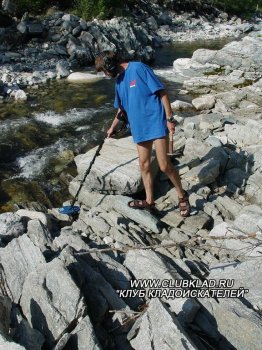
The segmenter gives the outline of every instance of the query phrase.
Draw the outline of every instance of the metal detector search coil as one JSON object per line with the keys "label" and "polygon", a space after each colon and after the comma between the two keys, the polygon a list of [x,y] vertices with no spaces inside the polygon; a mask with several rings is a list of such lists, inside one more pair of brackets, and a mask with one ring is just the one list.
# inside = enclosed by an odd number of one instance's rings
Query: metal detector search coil
{"label": "metal detector search coil", "polygon": [[60,208],[58,209],[60,210],[58,210],[60,214],[68,215],[70,216],[78,214],[80,210],[80,207],[78,206],[74,206],[68,205],[70,206],[64,206]]}

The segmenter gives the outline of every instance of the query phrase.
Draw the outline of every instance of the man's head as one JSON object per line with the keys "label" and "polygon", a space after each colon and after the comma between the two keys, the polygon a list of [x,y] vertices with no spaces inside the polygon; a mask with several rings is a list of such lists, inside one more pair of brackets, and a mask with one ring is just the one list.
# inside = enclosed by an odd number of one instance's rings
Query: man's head
{"label": "man's head", "polygon": [[117,53],[112,51],[105,51],[96,56],[95,63],[95,67],[97,71],[98,72],[99,72],[103,71],[105,74],[115,78],[119,72],[119,67],[118,63]]}

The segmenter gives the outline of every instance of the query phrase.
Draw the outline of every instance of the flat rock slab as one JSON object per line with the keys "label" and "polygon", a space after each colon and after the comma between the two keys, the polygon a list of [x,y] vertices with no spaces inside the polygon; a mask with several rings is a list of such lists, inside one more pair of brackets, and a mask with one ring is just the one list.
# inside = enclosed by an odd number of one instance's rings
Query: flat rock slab
{"label": "flat rock slab", "polygon": [[[212,335],[217,332],[225,338],[220,340],[220,343],[217,348],[222,349],[261,350],[262,324],[261,318],[259,317],[259,313],[248,307],[244,304],[245,300],[240,300],[236,298],[219,298],[219,303],[213,298],[202,298],[201,303],[205,310],[200,310],[196,317],[194,322],[202,328],[203,332],[209,333],[209,337],[212,334],[209,331],[211,326],[213,329]],[[200,321],[203,312],[207,314],[208,319]]]}
{"label": "flat rock slab", "polygon": [[3,338],[1,334],[0,335],[0,349],[3,350],[26,350],[26,348],[25,347],[18,344],[14,342],[11,342]]}
{"label": "flat rock slab", "polygon": [[210,272],[209,279],[214,279],[218,280],[225,279],[234,279],[234,288],[238,289],[238,288],[242,287],[249,290],[249,292],[245,294],[245,300],[249,302],[254,309],[258,310],[258,311],[262,309],[262,261],[259,259],[253,259],[238,263],[235,262],[231,263],[223,263],[216,265],[210,266]]}
{"label": "flat rock slab", "polygon": [[19,301],[22,291],[23,285],[28,274],[36,270],[37,266],[40,265],[45,264],[45,260],[39,248],[35,246],[25,233],[24,235],[18,238],[12,240],[4,249],[0,249],[0,274],[1,278],[4,282],[3,286],[0,287],[0,289],[3,288],[7,292],[10,299],[16,303]]}
{"label": "flat rock slab", "polygon": [[6,213],[0,214],[0,242],[2,241],[1,240],[6,243],[12,240],[12,239],[21,235],[25,232],[25,226],[22,221],[20,216],[15,213]]}
{"label": "flat rock slab", "polygon": [[178,322],[164,304],[157,298],[151,300],[147,312],[142,316],[142,320],[138,335],[135,339],[131,340],[132,347],[137,350],[165,350],[174,349],[179,350],[190,349],[197,349],[187,335]]}
{"label": "flat rock slab", "polygon": [[[139,210],[133,209],[128,206],[128,202],[132,200],[132,198],[126,196],[118,195],[104,195],[94,192],[89,192],[85,186],[81,190],[78,198],[80,202],[84,204],[88,207],[99,206],[104,210],[109,212],[113,210],[118,213],[124,216],[145,228],[150,230],[155,233],[160,233],[161,229],[159,224],[159,220],[152,214],[146,210]],[[72,181],[70,184],[70,193],[74,195],[78,187],[76,181]]]}
{"label": "flat rock slab", "polygon": [[54,259],[50,263],[42,265],[35,271],[28,275],[24,284],[20,304],[24,314],[33,328],[39,330],[45,337],[48,344],[53,345],[62,335],[71,323],[74,322],[85,312],[86,307],[79,289],[74,282],[70,274],[60,259]]}
{"label": "flat rock slab", "polygon": [[93,74],[82,72],[73,72],[75,73],[71,73],[67,78],[68,81],[77,82],[85,82],[99,80],[103,78],[104,77]]}
{"label": "flat rock slab", "polygon": [[[135,144],[133,142],[131,137],[127,137],[119,140],[113,139],[106,139],[98,157],[96,158],[89,175],[86,177],[85,187],[90,190],[118,194],[132,194],[142,190],[142,180],[140,172],[137,152]],[[78,156],[75,158],[80,182],[83,177],[85,172],[88,168],[97,148],[94,148],[86,153]],[[153,156],[152,164],[154,169],[156,163]]]}
{"label": "flat rock slab", "polygon": [[[127,252],[126,257],[124,264],[132,273],[137,280],[150,280],[148,279],[159,281],[166,280],[170,280],[174,281],[177,280],[182,279],[182,276],[178,273],[176,268],[168,262],[165,258],[160,255],[160,253],[149,250],[137,250],[133,251],[131,250]],[[172,311],[176,313],[179,321],[183,324],[187,322],[192,322],[199,309],[199,306],[196,300],[188,298],[167,298],[163,297],[162,300],[170,305]],[[150,287],[144,289],[150,290]],[[158,287],[161,289],[161,286]]]}

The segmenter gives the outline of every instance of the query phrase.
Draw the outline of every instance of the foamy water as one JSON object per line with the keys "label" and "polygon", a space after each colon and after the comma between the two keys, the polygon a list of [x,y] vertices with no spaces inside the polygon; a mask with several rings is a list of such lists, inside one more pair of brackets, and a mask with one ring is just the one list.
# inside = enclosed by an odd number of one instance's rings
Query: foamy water
{"label": "foamy water", "polygon": [[15,131],[30,122],[30,118],[27,118],[23,117],[18,119],[13,119],[1,121],[0,126],[1,130],[0,135],[0,139],[1,139],[5,136],[11,132],[13,133]]}
{"label": "foamy water", "polygon": [[75,108],[70,110],[64,114],[60,114],[56,113],[53,111],[49,111],[42,113],[36,113],[34,114],[34,118],[36,121],[58,127],[58,126],[67,124],[71,124],[84,120],[90,121],[95,115],[107,109],[106,107],[102,107],[98,109],[93,108],[85,109],[75,109]]}
{"label": "foamy water", "polygon": [[41,175],[45,168],[48,167],[49,162],[53,156],[58,154],[69,148],[68,142],[64,140],[58,140],[55,144],[35,150],[22,157],[20,157],[15,161],[21,171],[14,177],[22,177],[28,179],[32,179]]}

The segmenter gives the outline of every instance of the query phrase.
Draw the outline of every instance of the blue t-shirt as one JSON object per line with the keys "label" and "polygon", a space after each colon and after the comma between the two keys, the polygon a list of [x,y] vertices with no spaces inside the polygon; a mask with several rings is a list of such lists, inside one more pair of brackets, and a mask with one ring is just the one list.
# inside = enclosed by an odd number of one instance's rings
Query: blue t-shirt
{"label": "blue t-shirt", "polygon": [[114,107],[122,109],[126,111],[132,135],[135,143],[138,143],[159,138],[166,136],[168,131],[166,122],[165,111],[160,97],[156,93],[157,91],[165,89],[163,85],[154,74],[150,67],[140,62],[129,62],[127,68],[118,76],[116,83]]}

